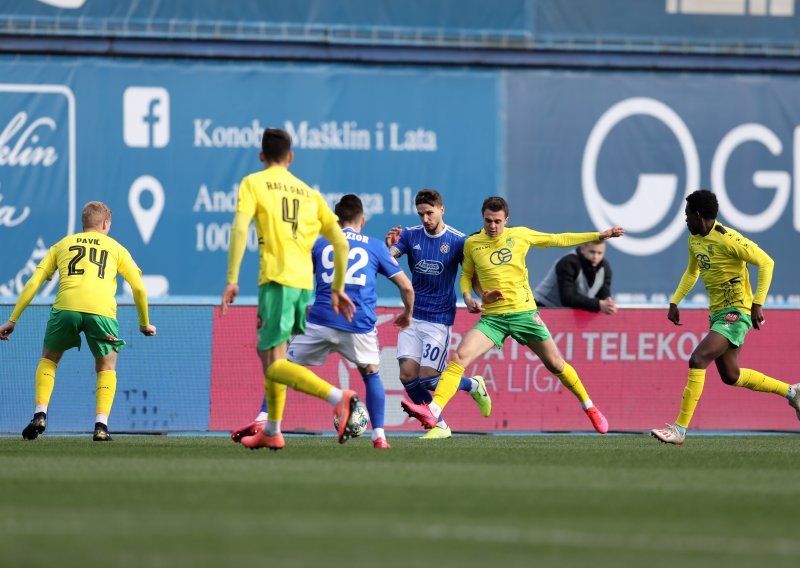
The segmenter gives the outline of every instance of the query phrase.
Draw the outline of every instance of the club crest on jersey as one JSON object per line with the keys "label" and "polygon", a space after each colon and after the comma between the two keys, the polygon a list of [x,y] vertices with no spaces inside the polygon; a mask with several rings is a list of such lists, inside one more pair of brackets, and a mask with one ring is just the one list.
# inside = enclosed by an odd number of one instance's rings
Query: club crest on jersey
{"label": "club crest on jersey", "polygon": [[725,316],[725,320],[732,323],[737,322],[739,319],[739,314],[734,312],[730,312],[732,313],[727,313]]}
{"label": "club crest on jersey", "polygon": [[507,246],[512,247],[513,247],[515,243],[513,239],[511,238],[507,238],[506,241]]}
{"label": "club crest on jersey", "polygon": [[450,247],[449,243],[443,243],[440,247],[440,252],[444,254],[448,253],[450,249]]}

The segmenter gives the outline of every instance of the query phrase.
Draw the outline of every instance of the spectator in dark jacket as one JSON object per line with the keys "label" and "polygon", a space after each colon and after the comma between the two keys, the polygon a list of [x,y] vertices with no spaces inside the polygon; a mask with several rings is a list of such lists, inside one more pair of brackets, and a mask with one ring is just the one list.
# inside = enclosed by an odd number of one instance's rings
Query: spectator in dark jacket
{"label": "spectator in dark jacket", "polygon": [[599,241],[580,246],[574,251],[558,260],[549,271],[542,282],[535,288],[534,297],[539,307],[569,307],[594,312],[601,311],[606,314],[613,314],[618,310],[611,293],[612,270],[608,262],[604,257],[605,244]]}

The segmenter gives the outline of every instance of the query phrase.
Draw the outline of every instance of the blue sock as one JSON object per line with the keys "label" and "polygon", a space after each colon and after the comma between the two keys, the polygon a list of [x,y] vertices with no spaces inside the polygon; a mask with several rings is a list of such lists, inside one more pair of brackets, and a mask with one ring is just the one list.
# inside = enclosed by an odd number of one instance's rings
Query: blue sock
{"label": "blue sock", "polygon": [[[425,392],[426,399],[426,403],[430,403],[433,399],[433,397],[429,391],[435,391],[439,381],[440,375],[435,376],[422,378],[417,379],[420,385],[421,390]],[[440,415],[436,423],[443,423],[443,415]]]}
{"label": "blue sock", "polygon": [[472,378],[462,377],[459,384],[458,390],[468,392],[470,392],[472,387]]}
{"label": "blue sock", "polygon": [[440,375],[428,377],[421,377],[418,379],[422,387],[430,391],[435,391],[439,381]]}
{"label": "blue sock", "polygon": [[421,379],[415,379],[403,385],[411,400],[416,404],[427,404],[431,402],[433,398],[429,391],[421,383]]}
{"label": "blue sock", "polygon": [[384,428],[385,418],[385,392],[383,383],[378,372],[362,375],[366,389],[366,402],[367,410],[370,416],[370,420],[373,429],[378,428]]}
{"label": "blue sock", "polygon": [[267,402],[265,396],[262,400],[262,405],[260,409],[260,413],[267,413],[268,411]]}

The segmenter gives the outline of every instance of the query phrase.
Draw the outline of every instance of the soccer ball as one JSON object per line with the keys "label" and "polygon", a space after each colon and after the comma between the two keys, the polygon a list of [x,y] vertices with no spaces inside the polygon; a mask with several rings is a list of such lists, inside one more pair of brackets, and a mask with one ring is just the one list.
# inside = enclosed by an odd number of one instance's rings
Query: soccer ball
{"label": "soccer ball", "polygon": [[[352,437],[358,437],[367,429],[369,421],[369,416],[365,407],[359,404],[355,409],[351,415],[350,422],[352,429]],[[334,415],[334,429],[338,431],[339,425],[338,415]]]}

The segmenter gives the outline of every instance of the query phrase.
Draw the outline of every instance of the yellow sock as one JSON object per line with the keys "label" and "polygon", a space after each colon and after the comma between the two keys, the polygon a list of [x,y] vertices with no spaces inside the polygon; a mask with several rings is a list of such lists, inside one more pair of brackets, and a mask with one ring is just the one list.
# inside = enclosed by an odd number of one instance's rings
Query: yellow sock
{"label": "yellow sock", "polygon": [[786,398],[790,388],[789,384],[767,376],[755,370],[742,368],[740,371],[740,376],[737,382],[732,386],[743,387],[754,391],[774,393]]}
{"label": "yellow sock", "polygon": [[563,371],[556,375],[560,382],[578,398],[581,403],[585,403],[590,399],[576,371],[570,364],[565,361]]}
{"label": "yellow sock", "polygon": [[688,374],[688,381],[683,393],[679,416],[674,423],[686,429],[689,425],[698,402],[703,390],[706,371],[705,369],[694,369],[690,368]]}
{"label": "yellow sock", "polygon": [[35,377],[35,404],[37,408],[47,407],[53,391],[57,364],[47,358],[41,358],[37,366]]}
{"label": "yellow sock", "polygon": [[441,375],[433,397],[433,402],[442,409],[456,393],[458,388],[459,383],[465,371],[465,368],[453,362],[449,362],[445,370]]}
{"label": "yellow sock", "polygon": [[97,373],[96,404],[96,414],[100,414],[108,417],[112,407],[116,389],[117,379],[115,370],[105,370]]}
{"label": "yellow sock", "polygon": [[[267,370],[266,375],[267,379],[292,388],[295,390],[326,400],[334,386],[319,377],[311,371],[301,366],[286,360],[280,360],[273,363]],[[278,420],[278,418],[270,415],[270,420]]]}
{"label": "yellow sock", "polygon": [[267,378],[269,371],[265,374],[265,389],[269,420],[275,422],[281,422],[285,406],[287,394],[287,386]]}

